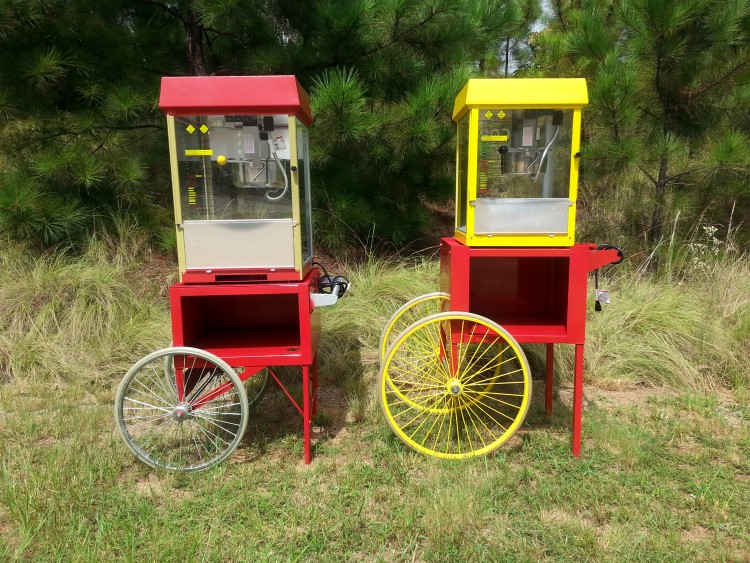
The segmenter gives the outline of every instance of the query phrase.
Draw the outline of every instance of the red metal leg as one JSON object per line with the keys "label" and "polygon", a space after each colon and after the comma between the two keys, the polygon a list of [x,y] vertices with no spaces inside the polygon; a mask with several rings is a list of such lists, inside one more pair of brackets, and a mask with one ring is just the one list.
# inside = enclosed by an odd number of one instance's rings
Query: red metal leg
{"label": "red metal leg", "polygon": [[318,384],[318,372],[317,353],[313,359],[312,370],[313,370],[312,377],[312,386],[313,390],[312,403],[312,417],[315,417],[317,413]]}
{"label": "red metal leg", "polygon": [[572,452],[575,457],[579,457],[581,450],[582,405],[583,393],[583,374],[584,344],[577,344],[575,347],[575,366],[574,379],[573,402],[573,425]]}
{"label": "red metal leg", "polygon": [[311,422],[310,386],[310,367],[305,365],[306,366],[302,366],[303,376],[303,409],[304,443],[304,456],[305,464],[310,464],[311,460],[311,448],[310,444]]}
{"label": "red metal leg", "polygon": [[545,411],[547,416],[552,415],[553,399],[554,367],[554,343],[548,343],[546,350],[546,376],[545,399]]}

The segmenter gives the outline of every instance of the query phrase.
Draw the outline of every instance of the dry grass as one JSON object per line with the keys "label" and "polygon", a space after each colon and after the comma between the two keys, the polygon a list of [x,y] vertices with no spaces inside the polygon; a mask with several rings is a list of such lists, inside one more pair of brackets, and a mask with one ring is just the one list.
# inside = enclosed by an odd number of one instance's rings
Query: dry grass
{"label": "dry grass", "polygon": [[[254,413],[244,442],[225,464],[200,475],[163,474],[138,463],[115,435],[111,412],[115,386],[132,362],[169,341],[168,307],[163,292],[172,270],[151,257],[96,241],[81,261],[50,257],[33,260],[11,245],[2,247],[0,278],[0,558],[10,560],[171,560],[190,555],[200,560],[401,561],[512,560],[744,560],[750,551],[747,499],[750,495],[750,412],[747,408],[750,272],[747,261],[716,262],[710,275],[696,271],[677,283],[623,269],[608,284],[616,303],[589,316],[583,458],[570,457],[570,413],[565,388],[551,418],[545,418],[538,392],[523,430],[494,456],[459,463],[442,462],[410,452],[389,432],[374,397],[380,331],[393,310],[411,297],[437,289],[437,264],[368,262],[343,271],[353,282],[351,294],[325,313],[320,355],[322,387],[313,465],[302,465],[299,417],[273,389]],[[568,351],[561,348],[558,370],[562,381],[573,372]],[[634,390],[611,392],[598,387]]]}

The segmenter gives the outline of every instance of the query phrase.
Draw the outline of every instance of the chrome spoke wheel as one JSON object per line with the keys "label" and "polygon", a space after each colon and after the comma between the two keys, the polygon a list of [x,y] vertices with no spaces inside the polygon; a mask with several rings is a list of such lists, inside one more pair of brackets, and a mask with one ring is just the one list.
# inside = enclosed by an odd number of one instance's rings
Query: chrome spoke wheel
{"label": "chrome spoke wheel", "polygon": [[171,347],[148,355],[135,364],[128,372],[118,388],[115,403],[115,417],[120,433],[128,447],[144,462],[154,467],[180,471],[193,471],[206,469],[222,461],[236,449],[247,427],[248,401],[244,386],[233,369],[221,359],[205,351],[187,347]]}

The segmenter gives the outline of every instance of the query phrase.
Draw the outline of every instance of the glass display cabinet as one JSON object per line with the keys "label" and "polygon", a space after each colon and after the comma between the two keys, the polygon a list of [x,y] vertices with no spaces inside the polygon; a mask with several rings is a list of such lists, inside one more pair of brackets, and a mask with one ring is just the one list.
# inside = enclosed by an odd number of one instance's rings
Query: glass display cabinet
{"label": "glass display cabinet", "polygon": [[581,109],[588,101],[585,79],[471,79],[455,100],[453,118],[457,125],[457,181],[455,238],[468,246],[549,247],[573,246],[574,242],[581,120]]}
{"label": "glass display cabinet", "polygon": [[167,115],[180,277],[184,283],[221,281],[302,280],[309,269],[312,247],[308,129],[312,121],[308,97],[293,76],[233,76],[229,77],[165,77],[162,81],[160,107]]}

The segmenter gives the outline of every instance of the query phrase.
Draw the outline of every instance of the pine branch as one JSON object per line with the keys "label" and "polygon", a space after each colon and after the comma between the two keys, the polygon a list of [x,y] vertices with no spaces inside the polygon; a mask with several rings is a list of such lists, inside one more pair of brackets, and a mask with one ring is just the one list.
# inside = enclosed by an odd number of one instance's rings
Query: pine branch
{"label": "pine branch", "polygon": [[657,180],[648,172],[640,165],[639,164],[638,169],[655,185],[657,185]]}
{"label": "pine branch", "polygon": [[713,81],[699,88],[691,90],[683,90],[684,95],[689,101],[696,97],[699,97],[707,93],[714,88],[719,85],[737,72],[750,64],[750,61],[744,61],[739,63],[733,68]]}
{"label": "pine branch", "polygon": [[428,16],[420,22],[414,24],[401,32],[398,29],[400,17],[397,15],[392,28],[391,38],[387,41],[368,51],[362,53],[362,57],[367,57],[395,44],[402,41],[411,44],[425,44],[424,42],[420,43],[413,39],[410,41],[404,38],[419,28],[424,26],[437,16],[450,13],[455,10],[448,9],[440,10],[433,8]]}
{"label": "pine branch", "polygon": [[557,0],[556,2],[556,6],[555,10],[557,14],[558,18],[558,20],[560,23],[562,27],[564,33],[568,33],[568,30],[563,17],[563,9],[561,4],[561,0]]}
{"label": "pine branch", "polygon": [[698,168],[692,168],[690,169],[685,171],[674,175],[669,177],[665,183],[669,183],[673,182],[679,178],[692,174],[698,171]]}

